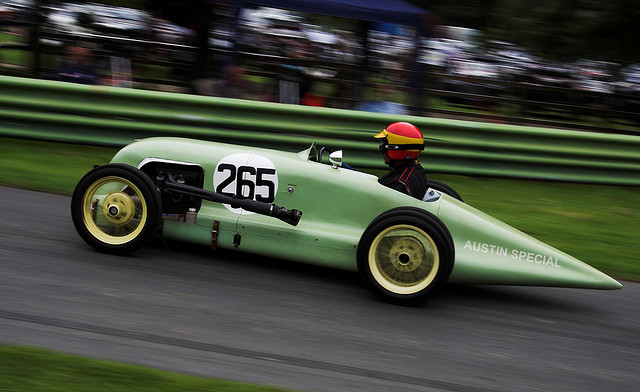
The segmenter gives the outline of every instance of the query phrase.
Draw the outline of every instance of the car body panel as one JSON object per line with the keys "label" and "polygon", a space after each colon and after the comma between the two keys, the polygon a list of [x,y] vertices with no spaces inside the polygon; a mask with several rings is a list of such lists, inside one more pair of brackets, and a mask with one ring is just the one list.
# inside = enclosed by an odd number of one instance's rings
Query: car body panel
{"label": "car body panel", "polygon": [[469,283],[577,287],[599,289],[613,289],[621,287],[619,283],[591,266],[504,223],[472,207],[448,197],[445,208],[440,209],[439,217],[449,227],[454,237],[456,259],[453,272],[450,277],[450,282]]}
{"label": "car body panel", "polygon": [[357,270],[356,254],[359,242],[369,224],[381,213],[397,207],[421,208],[440,218],[451,234],[455,250],[454,266],[448,281],[467,284],[494,284],[527,285],[613,289],[621,287],[618,282],[594,268],[444,193],[432,201],[421,201],[379,184],[375,176],[310,160],[316,154],[314,146],[299,153],[177,138],[149,138],[129,145],[116,154],[112,161],[138,167],[150,158],[200,165],[204,172],[204,189],[221,193],[241,194],[250,198],[260,198],[286,208],[300,210],[303,214],[299,223],[294,226],[268,216],[252,213],[219,203],[203,200],[194,225],[165,218],[163,232],[166,237],[208,245],[212,245],[212,231],[217,221],[215,247],[227,249],[237,249],[246,252],[349,270]]}

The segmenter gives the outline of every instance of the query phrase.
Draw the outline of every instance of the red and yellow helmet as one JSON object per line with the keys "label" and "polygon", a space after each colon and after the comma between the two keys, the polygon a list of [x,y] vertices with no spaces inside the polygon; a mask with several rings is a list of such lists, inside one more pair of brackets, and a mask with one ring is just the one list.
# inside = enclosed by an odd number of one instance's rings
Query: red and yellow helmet
{"label": "red and yellow helmet", "polygon": [[386,151],[390,159],[394,160],[417,159],[421,151],[424,150],[424,139],[420,130],[413,124],[406,122],[396,122],[391,124],[385,129],[374,137],[380,140],[380,151]]}

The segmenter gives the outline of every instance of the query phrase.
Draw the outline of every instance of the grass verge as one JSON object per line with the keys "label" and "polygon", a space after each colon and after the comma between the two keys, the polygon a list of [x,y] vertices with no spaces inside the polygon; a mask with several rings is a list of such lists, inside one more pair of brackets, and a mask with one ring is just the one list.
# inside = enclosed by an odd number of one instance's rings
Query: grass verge
{"label": "grass verge", "polygon": [[65,195],[71,195],[76,184],[94,165],[108,163],[118,150],[117,148],[95,147],[78,145],[0,138],[0,180],[1,184],[22,188]]}
{"label": "grass verge", "polygon": [[[432,178],[446,182],[460,193],[467,203],[619,279],[640,281],[640,197],[640,188],[521,180],[471,177],[447,175],[428,175]],[[70,195],[79,179],[96,164],[108,163],[118,149],[0,138],[0,184],[61,194]],[[424,163],[428,173],[428,161]]]}
{"label": "grass verge", "polygon": [[260,386],[191,376],[130,365],[95,360],[28,347],[0,345],[0,390],[7,392],[58,392],[131,392],[198,392],[202,391],[231,392],[285,392],[286,390],[278,387]]}

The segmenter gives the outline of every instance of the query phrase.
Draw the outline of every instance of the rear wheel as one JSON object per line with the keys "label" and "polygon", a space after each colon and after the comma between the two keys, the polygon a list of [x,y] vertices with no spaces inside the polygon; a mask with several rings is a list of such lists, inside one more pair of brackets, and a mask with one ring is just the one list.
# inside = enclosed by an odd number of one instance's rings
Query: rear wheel
{"label": "rear wheel", "polygon": [[417,305],[428,299],[438,292],[449,277],[453,264],[453,247],[450,235],[445,227],[437,217],[423,210],[407,208],[400,208],[385,212],[370,224],[360,242],[358,249],[358,268],[364,280],[376,295],[385,301],[407,305]]}
{"label": "rear wheel", "polygon": [[427,183],[428,187],[433,189],[437,191],[448,195],[460,201],[463,201],[462,197],[453,188],[447,184],[439,181],[433,180],[428,180]]}
{"label": "rear wheel", "polygon": [[108,164],[97,168],[86,174],[79,182],[72,197],[71,208],[73,223],[80,236],[92,247],[103,252],[115,254],[124,254],[134,252],[151,240],[155,234],[161,221],[161,204],[160,193],[148,176],[138,169],[125,164]]}

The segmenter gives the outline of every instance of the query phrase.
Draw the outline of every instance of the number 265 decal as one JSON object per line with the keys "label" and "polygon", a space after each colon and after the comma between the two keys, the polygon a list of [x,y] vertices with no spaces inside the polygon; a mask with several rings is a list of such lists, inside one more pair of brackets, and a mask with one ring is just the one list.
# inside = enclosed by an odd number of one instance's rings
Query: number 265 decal
{"label": "number 265 decal", "polygon": [[[273,202],[275,199],[278,183],[277,171],[273,163],[265,157],[252,154],[240,153],[226,156],[219,161],[214,173],[213,183],[215,192],[230,196],[241,197],[269,203]],[[230,211],[242,213],[242,209],[235,208],[225,205]]]}

